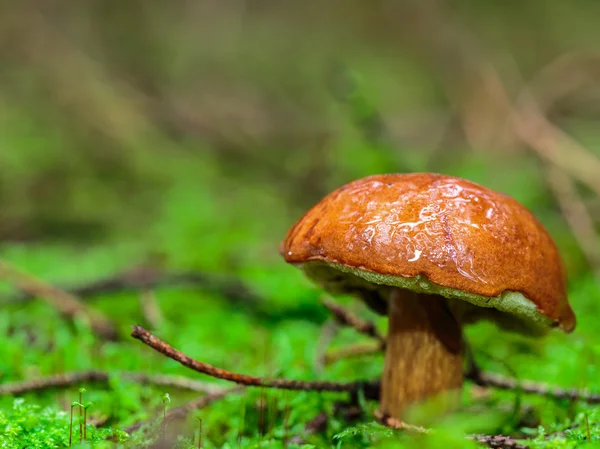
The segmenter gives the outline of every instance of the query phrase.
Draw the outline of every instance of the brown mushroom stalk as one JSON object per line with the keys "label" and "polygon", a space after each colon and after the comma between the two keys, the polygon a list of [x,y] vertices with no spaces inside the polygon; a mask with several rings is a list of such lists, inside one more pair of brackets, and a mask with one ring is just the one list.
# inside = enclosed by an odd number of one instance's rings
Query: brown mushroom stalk
{"label": "brown mushroom stalk", "polygon": [[389,327],[383,375],[381,381],[381,411],[384,416],[400,417],[409,405],[421,402],[431,397],[444,395],[448,406],[452,406],[456,398],[455,392],[461,388],[463,381],[463,361],[462,334],[460,326],[451,314],[444,298],[415,293],[399,289],[394,289],[389,299]]}
{"label": "brown mushroom stalk", "polygon": [[392,418],[400,420],[408,407],[434,396],[458,397],[453,393],[461,388],[463,351],[461,326],[483,319],[492,320],[505,329],[536,335],[556,327],[568,333],[574,329],[576,320],[567,298],[567,281],[562,259],[549,233],[532,213],[514,199],[470,181],[442,174],[417,173],[380,175],[359,179],[343,186],[328,195],[302,216],[288,233],[279,250],[286,261],[301,268],[308,277],[332,293],[351,293],[363,298],[367,304],[382,313],[387,300],[389,326],[381,395],[382,412]]}

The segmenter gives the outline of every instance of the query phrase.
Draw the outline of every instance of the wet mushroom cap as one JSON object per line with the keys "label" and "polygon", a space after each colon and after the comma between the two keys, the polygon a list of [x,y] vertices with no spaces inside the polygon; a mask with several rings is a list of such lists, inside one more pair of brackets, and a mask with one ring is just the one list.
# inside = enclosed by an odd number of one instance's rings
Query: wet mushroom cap
{"label": "wet mushroom cap", "polygon": [[332,291],[385,286],[398,287],[464,301],[488,312],[487,318],[496,318],[503,324],[514,319],[516,330],[540,332],[556,325],[566,332],[574,330],[576,320],[566,296],[566,275],[561,257],[551,237],[541,223],[523,206],[512,198],[466,180],[446,175],[420,173],[377,175],[353,181],[332,192],[312,208],[291,228],[279,250],[287,262],[298,265],[313,279]]}

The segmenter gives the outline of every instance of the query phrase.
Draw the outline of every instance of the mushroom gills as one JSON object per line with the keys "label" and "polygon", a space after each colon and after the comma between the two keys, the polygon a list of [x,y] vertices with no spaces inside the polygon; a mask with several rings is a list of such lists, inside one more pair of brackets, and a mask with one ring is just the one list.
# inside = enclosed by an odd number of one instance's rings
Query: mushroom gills
{"label": "mushroom gills", "polygon": [[363,296],[359,291],[377,291],[383,300],[389,297],[389,293],[394,287],[428,295],[438,295],[448,299],[452,303],[458,302],[463,303],[460,307],[463,325],[481,319],[489,319],[505,329],[533,336],[545,335],[552,328],[551,320],[540,311],[535,304],[519,292],[509,291],[504,291],[495,297],[487,297],[440,285],[433,282],[424,275],[413,277],[394,276],[376,273],[362,268],[352,267],[337,263],[333,263],[320,260],[312,260],[299,265],[306,275],[332,293],[358,293]]}

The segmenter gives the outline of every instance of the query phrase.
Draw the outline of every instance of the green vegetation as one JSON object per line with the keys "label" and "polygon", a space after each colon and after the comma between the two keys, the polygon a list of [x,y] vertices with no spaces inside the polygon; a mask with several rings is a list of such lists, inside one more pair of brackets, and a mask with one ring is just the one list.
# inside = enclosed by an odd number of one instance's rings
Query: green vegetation
{"label": "green vegetation", "polygon": [[[207,184],[218,183],[219,175],[204,164],[193,167],[179,167],[180,180],[163,193],[163,218],[141,230],[136,240],[120,240],[91,247],[74,247],[63,244],[33,243],[4,245],[3,257],[26,269],[62,284],[85,282],[127,267],[152,251],[164,252],[168,270],[195,268],[215,274],[234,273],[254,288],[262,302],[241,305],[215,292],[187,287],[166,287],[155,290],[156,301],[164,317],[155,333],[173,346],[205,362],[243,373],[286,378],[345,380],[376,378],[382,370],[382,356],[345,360],[315,371],[320,329],[329,316],[318,302],[320,293],[298,272],[278,259],[277,242],[290,220],[284,202],[271,192],[254,190],[229,179],[227,188],[209,189]],[[83,322],[65,323],[52,308],[38,301],[6,306],[0,324],[4,344],[0,346],[0,370],[3,382],[42,377],[61,372],[87,370],[150,372],[200,377],[128,337],[129,325],[143,321],[137,292],[103,295],[89,302],[117,322],[124,341],[99,342]],[[599,304],[597,286],[593,278],[584,274],[571,279],[571,300],[579,317],[578,331],[568,336],[556,333],[540,341],[498,331],[494,326],[484,323],[467,329],[478,361],[485,369],[558,385],[600,391],[598,371],[600,351],[596,333]],[[463,448],[463,433],[512,434],[531,438],[531,447],[578,447],[586,442],[585,416],[589,421],[592,440],[600,438],[597,409],[579,402],[558,401],[510,392],[493,391],[480,398],[467,387],[462,411],[436,426],[437,434],[426,437],[427,444],[446,446],[448,440]],[[305,425],[322,411],[332,414],[333,402],[345,399],[343,394],[249,390],[242,395],[232,395],[190,415],[189,426],[181,430],[181,447],[189,446],[197,427],[195,417],[203,418],[205,447],[237,447],[238,434],[242,428],[244,447],[254,445],[273,446],[285,436],[303,435]],[[172,398],[168,408],[178,406],[193,398],[195,394],[130,382],[117,376],[106,386],[99,384],[86,385],[85,402],[94,402],[88,413],[89,441],[96,441],[141,420],[156,419],[154,439],[159,433],[165,393]],[[9,447],[22,447],[18,441],[26,441],[34,447],[64,447],[68,444],[69,427],[68,412],[71,402],[78,399],[79,384],[63,390],[25,394],[21,399],[1,398],[3,437]],[[352,425],[332,415],[325,431],[305,438],[317,447],[361,447],[423,444],[373,423],[370,403],[365,416]],[[124,447],[142,447],[153,439],[144,432],[134,432],[130,437],[121,436]],[[265,394],[271,408],[267,433],[258,429],[261,413],[257,405]],[[343,329],[331,345],[337,347],[363,339],[351,330]],[[348,298],[343,301],[366,318],[376,318]],[[237,191],[239,197],[218,198]],[[577,425],[560,436],[553,434]],[[78,424],[74,428],[75,442],[78,438]],[[100,421],[103,425],[97,429],[92,423]],[[385,329],[385,319],[378,322]]]}

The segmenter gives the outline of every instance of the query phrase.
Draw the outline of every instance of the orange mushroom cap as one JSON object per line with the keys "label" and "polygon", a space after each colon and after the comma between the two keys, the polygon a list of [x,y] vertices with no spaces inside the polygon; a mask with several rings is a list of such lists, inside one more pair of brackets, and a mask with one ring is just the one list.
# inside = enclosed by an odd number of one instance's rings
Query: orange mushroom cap
{"label": "orange mushroom cap", "polygon": [[567,333],[575,328],[576,319],[567,299],[565,269],[560,255],[549,233],[531,212],[513,198],[460,178],[437,174],[418,173],[377,175],[353,181],[332,192],[301,217],[288,233],[279,250],[287,262],[302,266],[310,277],[327,286],[332,287],[332,270],[344,273],[355,282],[393,286],[465,300],[477,306],[492,308],[511,314],[527,324],[538,324],[537,328],[557,326]]}

